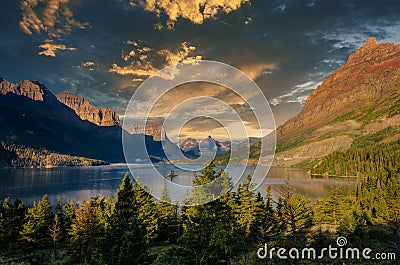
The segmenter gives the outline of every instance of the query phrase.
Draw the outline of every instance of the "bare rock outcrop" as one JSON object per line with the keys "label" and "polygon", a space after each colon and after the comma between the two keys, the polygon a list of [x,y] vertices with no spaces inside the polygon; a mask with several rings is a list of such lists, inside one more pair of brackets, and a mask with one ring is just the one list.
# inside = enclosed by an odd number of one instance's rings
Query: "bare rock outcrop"
{"label": "bare rock outcrop", "polygon": [[88,99],[78,96],[70,92],[65,91],[56,95],[59,101],[75,111],[75,112],[82,120],[86,120],[95,124],[99,126],[108,126],[121,125],[119,118],[115,111],[109,108],[102,109],[91,105]]}
{"label": "bare rock outcrop", "polygon": [[5,95],[9,93],[15,94],[21,96],[23,96],[32,100],[39,101],[43,101],[46,94],[50,92],[42,85],[39,82],[27,80],[24,80],[15,84],[12,83],[2,78],[0,78],[0,94]]}
{"label": "bare rock outcrop", "polygon": [[152,136],[155,141],[159,141],[162,140],[162,136],[163,130],[162,125],[158,124],[149,124],[139,123],[137,124],[133,124],[125,128],[124,128],[128,133],[133,134],[143,134],[147,135]]}

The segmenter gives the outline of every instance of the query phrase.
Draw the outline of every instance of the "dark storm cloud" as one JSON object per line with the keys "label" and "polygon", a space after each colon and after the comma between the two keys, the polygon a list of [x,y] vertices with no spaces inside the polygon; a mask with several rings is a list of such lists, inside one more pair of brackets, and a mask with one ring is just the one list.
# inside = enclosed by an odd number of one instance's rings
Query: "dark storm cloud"
{"label": "dark storm cloud", "polygon": [[[328,75],[346,61],[347,56],[371,36],[376,36],[379,41],[400,42],[400,1],[352,1],[306,0],[301,1],[255,0],[229,12],[220,12],[195,24],[189,11],[174,18],[173,28],[167,29],[165,22],[172,17],[165,8],[159,8],[159,15],[150,8],[129,5],[129,1],[92,0],[72,1],[44,1],[48,2],[65,2],[62,10],[73,12],[62,13],[54,23],[54,30],[44,27],[38,33],[30,23],[30,35],[21,25],[25,18],[19,2],[10,0],[1,2],[0,31],[1,36],[0,49],[0,75],[11,81],[26,79],[38,80],[44,83],[55,93],[68,90],[90,99],[94,105],[114,107],[121,115],[133,92],[144,76],[135,75],[135,70],[125,76],[109,70],[116,64],[119,68],[134,66],[137,71],[148,61],[143,57],[143,64],[138,64],[135,57],[123,59],[133,49],[128,41],[133,41],[156,52],[162,51],[178,61],[191,56],[201,55],[203,59],[222,61],[237,67],[255,79],[273,105],[278,124],[298,111],[309,93]],[[196,48],[189,54],[181,53],[183,43]],[[49,16],[40,19],[44,24],[53,25]],[[66,28],[62,28],[65,17],[70,18]],[[156,27],[160,22],[165,26],[161,30]],[[56,49],[40,49],[40,45]],[[155,68],[163,67],[162,63]],[[56,29],[69,29],[64,31]]]}

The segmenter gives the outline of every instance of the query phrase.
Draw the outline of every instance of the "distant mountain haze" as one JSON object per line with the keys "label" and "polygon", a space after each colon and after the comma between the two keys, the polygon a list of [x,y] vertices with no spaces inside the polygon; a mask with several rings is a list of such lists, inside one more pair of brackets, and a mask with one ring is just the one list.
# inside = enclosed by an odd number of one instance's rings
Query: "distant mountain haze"
{"label": "distant mountain haze", "polygon": [[204,146],[212,146],[214,141],[214,143],[217,148],[216,153],[217,155],[224,154],[229,152],[231,148],[231,144],[229,141],[221,142],[216,140],[211,137],[213,136],[208,136],[208,138],[198,140],[194,138],[188,138],[181,140],[178,144],[178,145],[182,150],[186,152],[192,156],[196,157],[200,155],[200,151],[199,147],[201,143]]}
{"label": "distant mountain haze", "polygon": [[124,128],[128,133],[133,134],[144,134],[150,136],[152,136],[154,140],[159,141],[163,139],[163,129],[161,124],[149,124],[139,123],[137,124],[133,124],[129,126]]}
{"label": "distant mountain haze", "polygon": [[[134,124],[124,128],[125,130],[131,134],[146,134],[144,135],[152,136],[154,140],[159,141],[163,140],[171,142],[170,141],[163,130],[163,126],[160,124],[154,124],[150,123],[145,125],[144,123]],[[195,158],[200,156],[199,143],[201,139],[197,139],[189,137],[181,140],[177,143],[179,147],[188,157]],[[217,147],[217,154],[222,154],[226,153],[230,151],[231,145],[229,141],[225,141],[223,142],[217,141],[210,136],[207,138],[211,141],[214,141]]]}

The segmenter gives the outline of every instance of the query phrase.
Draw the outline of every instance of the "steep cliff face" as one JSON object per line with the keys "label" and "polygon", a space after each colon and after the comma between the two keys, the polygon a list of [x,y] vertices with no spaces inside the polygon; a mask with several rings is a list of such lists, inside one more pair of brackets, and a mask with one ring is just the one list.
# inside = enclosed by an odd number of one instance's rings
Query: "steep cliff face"
{"label": "steep cliff face", "polygon": [[162,125],[158,124],[146,124],[141,123],[137,124],[134,124],[125,128],[124,129],[129,133],[134,135],[135,134],[144,134],[150,136],[152,136],[155,141],[159,141],[162,140],[162,134],[163,132]]}
{"label": "steep cliff face", "polygon": [[118,116],[114,110],[107,108],[103,109],[91,105],[88,99],[80,97],[69,92],[64,91],[56,95],[59,101],[75,111],[75,112],[82,120],[86,120],[95,124],[99,126],[106,126],[121,125],[120,121]]}
{"label": "steep cliff face", "polygon": [[[400,44],[386,43],[378,44],[375,38],[370,38],[361,48],[349,56],[347,62],[330,76],[324,80],[322,84],[309,96],[304,107],[299,114],[289,120],[277,130],[278,139],[283,139],[294,136],[313,128],[316,128],[341,116],[352,111],[365,107],[372,106],[380,102],[383,103],[385,99],[389,99],[399,93],[400,67]],[[395,104],[397,103],[389,100],[388,104]]]}
{"label": "steep cliff face", "polygon": [[4,79],[0,78],[0,107],[5,107],[20,112],[24,113],[24,115],[31,115],[36,117],[58,119],[63,121],[71,125],[77,125],[80,121],[79,119],[70,108],[60,103],[52,92],[42,84],[36,81],[25,80],[14,84]]}
{"label": "steep cliff face", "polygon": [[8,81],[2,78],[0,78],[0,94],[5,95],[8,93],[15,93],[15,85]]}
{"label": "steep cliff face", "polygon": [[52,105],[53,107],[57,105],[57,100],[59,101],[74,111],[82,120],[86,120],[99,126],[107,126],[120,125],[120,121],[118,116],[114,110],[107,108],[103,109],[92,106],[87,99],[75,95],[69,92],[62,92],[55,97],[45,86],[36,81],[24,80],[15,84],[12,83],[0,77],[0,95],[8,96],[15,95],[24,97],[24,99],[29,99],[33,101],[40,102],[46,101],[46,104]]}
{"label": "steep cliff face", "polygon": [[39,83],[35,81],[24,80],[15,84],[12,83],[2,78],[0,78],[0,94],[2,95],[6,95],[9,93],[15,94],[21,96],[37,101],[43,101],[45,96],[46,96],[50,93],[49,92],[44,86]]}

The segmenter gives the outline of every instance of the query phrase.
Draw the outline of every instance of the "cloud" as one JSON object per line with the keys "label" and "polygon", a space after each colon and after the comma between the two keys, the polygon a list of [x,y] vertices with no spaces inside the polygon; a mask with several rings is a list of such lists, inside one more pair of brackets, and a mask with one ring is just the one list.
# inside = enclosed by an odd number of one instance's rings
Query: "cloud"
{"label": "cloud", "polygon": [[[134,116],[142,118],[147,117],[147,112],[142,112],[140,109],[146,107],[150,104],[154,104],[151,112],[148,116],[153,118],[158,117],[163,117],[172,110],[175,106],[188,99],[206,96],[212,97],[220,100],[230,105],[239,112],[242,113],[246,110],[242,109],[238,109],[235,105],[242,103],[243,99],[226,87],[210,83],[202,82],[192,82],[183,84],[170,90],[161,97],[155,104],[148,100],[150,99],[158,89],[150,89],[145,92],[149,95],[140,99],[135,106]],[[214,106],[207,105],[208,110],[212,113],[216,114],[221,106],[218,104]],[[187,112],[185,115],[191,116],[191,113]]]}
{"label": "cloud", "polygon": [[335,50],[348,49],[354,51],[363,45],[365,41],[371,37],[375,37],[378,36],[378,40],[385,42],[400,43],[400,38],[398,33],[400,29],[400,24],[398,20],[393,20],[386,21],[383,19],[378,22],[374,21],[360,21],[354,20],[350,26],[346,27],[340,27],[333,29],[318,30],[307,34],[311,39],[325,42],[332,43],[332,48],[331,52]]}
{"label": "cloud", "polygon": [[[227,87],[205,82],[194,82],[188,83],[175,87],[166,93],[154,104],[145,96],[136,102],[130,112],[125,118],[134,120],[140,118],[147,118],[156,123],[162,123],[165,117],[170,115],[170,125],[168,129],[168,137],[174,138],[179,132],[179,126],[174,126],[174,123],[183,120],[189,121],[182,129],[181,133],[197,138],[210,135],[219,139],[227,139],[226,134],[219,123],[214,122],[209,118],[204,117],[211,116],[218,120],[223,121],[231,126],[238,122],[227,108],[227,104],[231,107],[233,111],[237,113],[247,129],[250,135],[256,137],[260,137],[260,130],[254,114],[251,108],[245,103],[241,97]],[[148,114],[144,109],[152,104],[152,111]],[[154,94],[155,89],[150,89],[145,92],[150,95]],[[207,99],[202,97],[209,97],[223,101],[221,102]],[[187,100],[191,101],[185,102]]]}
{"label": "cloud", "polygon": [[239,67],[241,71],[242,71],[247,74],[250,78],[255,79],[263,74],[267,74],[272,73],[272,69],[273,71],[276,67],[275,64],[269,63],[265,63],[261,62],[259,63],[255,63]]}
{"label": "cloud", "polygon": [[39,45],[40,46],[38,47],[43,49],[43,51],[41,51],[37,54],[52,57],[56,57],[56,54],[57,50],[67,50],[71,51],[76,50],[76,48],[70,47],[66,47],[66,45],[62,44],[56,44],[49,41],[43,44]]}
{"label": "cloud", "polygon": [[252,22],[252,18],[251,17],[247,17],[244,23],[246,25],[250,24]]}
{"label": "cloud", "polygon": [[[174,54],[181,49],[180,44],[184,39],[198,48],[187,56],[203,55],[208,59],[224,62],[243,70],[253,77],[258,76],[257,83],[268,98],[282,103],[272,107],[279,112],[281,121],[298,112],[301,106],[297,102],[303,101],[310,91],[306,91],[287,97],[281,96],[289,93],[298,84],[311,80],[317,83],[346,61],[348,55],[356,49],[371,36],[376,36],[379,42],[385,41],[400,42],[399,11],[400,1],[316,1],[312,0],[296,1],[291,0],[277,1],[251,1],[251,6],[245,3],[237,10],[227,15],[222,11],[200,25],[187,18],[186,11],[178,11],[175,30],[171,32],[154,30],[154,24],[158,23],[165,28],[170,18],[166,10],[159,8],[159,14],[155,11],[145,11],[136,1],[136,7],[131,7],[129,12],[116,2],[130,3],[128,0],[94,1],[70,0],[50,8],[50,0],[18,1],[2,1],[1,32],[2,37],[0,52],[3,64],[1,72],[12,73],[16,80],[27,78],[43,81],[54,89],[73,89],[69,83],[61,83],[60,77],[66,77],[82,80],[75,88],[80,92],[94,93],[100,91],[113,96],[115,100],[108,106],[122,110],[127,106],[121,100],[130,98],[132,93],[146,76],[122,75],[108,72],[114,63],[119,67],[144,69],[148,66],[145,62],[149,61],[154,71],[162,68],[166,63],[163,56],[157,56],[158,51],[166,48]],[[38,61],[39,44],[45,43],[45,39],[52,39],[54,44],[63,44],[67,47],[74,47],[80,50],[71,52],[59,49],[54,52],[57,56],[69,54],[60,60],[52,60],[48,57]],[[90,22],[90,30],[79,30],[79,26],[72,26],[72,34],[65,34],[59,37],[50,37],[49,33],[57,34],[57,29],[63,29],[65,18],[61,5],[67,6],[74,14],[73,18],[80,22]],[[247,69],[247,65],[275,64],[276,70],[267,66],[263,74],[255,67]],[[143,67],[132,61],[140,61],[139,49],[147,47],[152,51],[145,52],[148,58],[142,57]],[[81,62],[95,60],[94,72],[82,67]],[[54,26],[50,15],[44,19],[43,9],[58,10],[54,14]],[[139,41],[128,44],[120,41],[133,38]],[[284,11],[274,9],[285,2],[286,6]],[[245,25],[248,17],[252,18],[251,24]],[[123,49],[126,60],[121,58]],[[160,1],[154,1],[153,5],[157,6]],[[296,103],[287,103],[298,99]],[[17,63],[24,60],[24,64]],[[173,26],[173,20],[169,25]]]}
{"label": "cloud", "polygon": [[[172,29],[176,20],[181,17],[189,20],[195,24],[202,24],[207,19],[213,18],[219,13],[229,13],[240,8],[243,4],[251,2],[248,0],[179,0],[161,0],[157,1],[153,0],[141,0],[137,1],[131,1],[131,6],[140,6],[147,11],[154,12],[159,16],[162,12],[166,13],[169,19],[167,22],[167,28]],[[157,23],[156,28],[162,28],[162,25],[158,24]]]}
{"label": "cloud", "polygon": [[22,0],[20,6],[22,13],[22,18],[19,23],[20,27],[26,34],[33,35],[34,33],[38,34],[45,33],[47,37],[53,39],[69,33],[75,28],[79,28],[81,29],[86,28],[89,24],[77,22],[74,18],[74,14],[71,8],[72,4],[72,0]]}
{"label": "cloud", "polygon": [[[109,72],[121,75],[147,76],[154,75],[160,70],[166,67],[181,63],[190,63],[203,58],[199,55],[193,55],[193,54],[197,47],[191,45],[187,42],[182,42],[178,50],[172,51],[167,49],[155,50],[146,46],[142,47],[136,41],[128,41],[127,44],[134,47],[126,52],[123,51],[121,55],[123,60],[129,64],[125,66],[120,66],[114,62],[109,70]],[[174,68],[169,72],[163,72],[161,77],[165,79],[173,79],[179,69]]]}
{"label": "cloud", "polygon": [[80,69],[85,68],[89,70],[89,71],[93,71],[96,69],[93,67],[97,65],[94,62],[90,61],[85,61],[83,62],[79,65],[76,67]]}
{"label": "cloud", "polygon": [[87,62],[82,62],[81,65],[83,67],[88,67],[93,66],[96,64],[94,62],[90,61],[85,61]]}
{"label": "cloud", "polygon": [[277,105],[283,102],[290,103],[295,103],[304,104],[308,96],[309,92],[313,90],[323,82],[311,81],[307,81],[307,82],[294,86],[292,90],[285,94],[277,97],[270,100],[270,104],[275,105]]}
{"label": "cloud", "polygon": [[156,69],[149,64],[141,64],[140,62],[140,68],[136,68],[133,64],[128,66],[121,67],[116,64],[112,64],[112,66],[109,70],[109,72],[114,73],[116,73],[120,75],[128,75],[147,76],[152,75],[156,73],[158,69]]}

